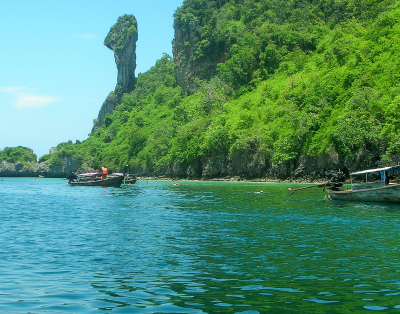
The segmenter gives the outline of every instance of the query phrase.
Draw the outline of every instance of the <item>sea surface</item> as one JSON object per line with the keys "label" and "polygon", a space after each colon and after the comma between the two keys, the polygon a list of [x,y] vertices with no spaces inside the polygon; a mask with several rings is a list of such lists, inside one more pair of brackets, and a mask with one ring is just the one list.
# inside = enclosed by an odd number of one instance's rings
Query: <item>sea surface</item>
{"label": "sea surface", "polygon": [[178,181],[180,185],[174,186],[172,181],[141,181],[137,184],[118,188],[86,187],[70,187],[63,179],[0,178],[0,313],[240,313],[245,314],[268,313],[362,313],[373,312],[400,313],[400,205],[349,203],[324,199],[324,192],[317,187],[290,194],[287,189],[307,186],[299,184]]}

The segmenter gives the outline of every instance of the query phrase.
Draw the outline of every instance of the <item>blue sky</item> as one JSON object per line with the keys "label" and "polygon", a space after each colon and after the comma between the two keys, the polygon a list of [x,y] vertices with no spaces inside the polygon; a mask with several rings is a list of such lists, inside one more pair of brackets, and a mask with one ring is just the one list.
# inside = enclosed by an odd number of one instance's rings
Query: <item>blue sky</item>
{"label": "blue sky", "polygon": [[38,157],[48,153],[50,148],[62,142],[86,139],[103,102],[110,91],[114,90],[117,79],[117,72],[113,52],[104,46],[103,42],[110,29],[116,22],[118,17],[124,14],[133,14],[138,21],[137,64],[136,73],[145,72],[151,68],[164,52],[172,56],[173,24],[173,14],[178,7],[182,5],[183,0],[68,0],[0,0],[0,73],[0,149],[7,147],[25,146],[31,148]]}

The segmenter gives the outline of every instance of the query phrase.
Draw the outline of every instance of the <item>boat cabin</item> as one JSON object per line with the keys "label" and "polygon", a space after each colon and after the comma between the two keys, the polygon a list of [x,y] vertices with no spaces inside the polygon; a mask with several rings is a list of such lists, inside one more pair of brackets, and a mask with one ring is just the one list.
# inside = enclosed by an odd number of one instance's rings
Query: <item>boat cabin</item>
{"label": "boat cabin", "polygon": [[77,182],[83,182],[94,181],[98,181],[103,180],[103,178],[102,173],[98,172],[100,173],[87,173],[79,174],[78,177]]}
{"label": "boat cabin", "polygon": [[400,179],[400,165],[397,166],[372,169],[351,173],[350,176],[351,180],[352,190],[369,189],[373,189],[383,187],[388,185],[397,183]]}

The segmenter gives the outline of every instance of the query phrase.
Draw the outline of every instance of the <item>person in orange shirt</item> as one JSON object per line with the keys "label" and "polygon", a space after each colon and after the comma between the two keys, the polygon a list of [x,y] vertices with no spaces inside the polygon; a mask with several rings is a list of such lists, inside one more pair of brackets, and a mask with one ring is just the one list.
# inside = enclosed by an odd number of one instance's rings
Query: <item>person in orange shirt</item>
{"label": "person in orange shirt", "polygon": [[103,179],[106,179],[108,175],[108,171],[107,166],[106,167],[102,167],[102,175]]}

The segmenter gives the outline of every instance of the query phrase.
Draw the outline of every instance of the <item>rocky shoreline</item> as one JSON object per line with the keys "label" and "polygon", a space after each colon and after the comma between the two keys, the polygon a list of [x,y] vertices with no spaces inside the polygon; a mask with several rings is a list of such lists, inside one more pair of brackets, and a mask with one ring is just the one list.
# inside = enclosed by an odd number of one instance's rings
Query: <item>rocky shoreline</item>
{"label": "rocky shoreline", "polygon": [[81,161],[67,158],[63,161],[62,165],[50,166],[45,162],[37,163],[39,162],[25,162],[9,163],[6,161],[0,161],[0,177],[37,177],[41,176],[51,178],[65,178],[67,174],[71,171],[77,171],[81,166]]}
{"label": "rocky shoreline", "polygon": [[[400,158],[385,161],[373,159],[367,156],[357,156],[360,158],[349,160],[342,160],[336,155],[327,155],[319,158],[303,156],[295,160],[291,160],[274,165],[269,165],[265,162],[256,162],[242,159],[240,164],[236,160],[224,157],[218,158],[209,158],[195,161],[191,163],[175,163],[150,172],[143,169],[130,169],[141,180],[167,180],[171,181],[182,180],[219,181],[277,182],[304,183],[329,181],[334,173],[341,171],[348,177],[349,173],[360,170],[384,167],[400,164]],[[68,157],[63,159],[62,164],[58,165],[49,165],[45,162],[9,163],[5,161],[0,162],[0,177],[33,177],[64,178],[71,170],[77,173],[94,172],[96,169],[82,167],[82,160]],[[120,172],[122,169],[109,169],[110,172]]]}
{"label": "rocky shoreline", "polygon": [[360,170],[376,168],[399,164],[400,160],[391,160],[389,161],[377,160],[367,155],[353,159],[343,160],[337,155],[333,154],[320,157],[304,156],[274,165],[268,164],[265,159],[260,158],[256,160],[244,157],[240,158],[214,157],[202,158],[190,163],[175,163],[161,168],[153,173],[149,173],[140,169],[134,169],[133,171],[137,177],[145,177],[161,179],[182,180],[182,179],[212,181],[238,181],[261,182],[284,182],[299,183],[326,182],[330,180],[334,174],[341,170],[347,177],[352,172]]}

